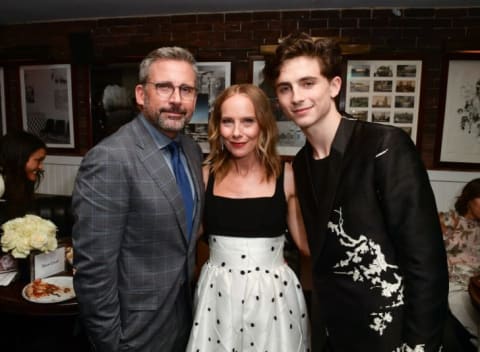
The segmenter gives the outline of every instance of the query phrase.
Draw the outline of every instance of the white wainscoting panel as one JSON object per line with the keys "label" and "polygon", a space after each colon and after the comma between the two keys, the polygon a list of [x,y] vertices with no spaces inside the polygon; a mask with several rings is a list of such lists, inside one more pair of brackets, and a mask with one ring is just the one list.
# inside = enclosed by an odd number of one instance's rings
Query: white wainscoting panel
{"label": "white wainscoting panel", "polygon": [[[57,156],[47,156],[44,164],[45,168],[45,176],[37,191],[38,193],[49,194],[71,195],[73,190],[75,178],[80,164],[83,157]],[[446,211],[453,208],[455,201],[464,185],[471,180],[476,178],[480,178],[480,172],[443,171],[439,170],[427,170],[436,199],[437,205],[439,211]]]}
{"label": "white wainscoting panel", "polygon": [[447,211],[450,209],[454,209],[454,204],[464,185],[473,179],[480,178],[480,172],[470,172],[450,171],[428,170],[430,180],[436,199],[437,207],[439,211]]}
{"label": "white wainscoting panel", "polygon": [[63,195],[71,195],[73,190],[75,178],[80,164],[82,160],[82,157],[59,156],[47,156],[44,163],[45,175],[36,193]]}

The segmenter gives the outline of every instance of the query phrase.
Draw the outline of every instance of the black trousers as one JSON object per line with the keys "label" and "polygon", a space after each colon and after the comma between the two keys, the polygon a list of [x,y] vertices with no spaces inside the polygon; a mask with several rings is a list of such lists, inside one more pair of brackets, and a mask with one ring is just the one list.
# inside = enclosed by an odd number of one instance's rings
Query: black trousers
{"label": "black trousers", "polygon": [[[468,332],[465,328],[453,315],[449,310],[448,317],[444,332],[443,345],[443,352],[476,352],[477,350],[476,346],[472,343],[471,339],[476,338],[472,334]],[[477,341],[478,344],[478,338]]]}

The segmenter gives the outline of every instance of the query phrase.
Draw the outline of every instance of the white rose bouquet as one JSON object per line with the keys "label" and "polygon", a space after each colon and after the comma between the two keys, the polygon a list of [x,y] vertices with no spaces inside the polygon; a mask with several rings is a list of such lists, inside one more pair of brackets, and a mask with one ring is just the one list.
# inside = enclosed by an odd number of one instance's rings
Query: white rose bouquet
{"label": "white rose bouquet", "polygon": [[31,250],[38,250],[42,252],[46,252],[51,251],[57,248],[57,242],[56,235],[57,229],[56,225],[52,222],[35,215],[28,215],[22,217],[16,218],[6,222],[2,225],[3,234],[1,238],[1,245],[4,252],[11,251],[12,256],[16,258],[25,258],[29,255]]}

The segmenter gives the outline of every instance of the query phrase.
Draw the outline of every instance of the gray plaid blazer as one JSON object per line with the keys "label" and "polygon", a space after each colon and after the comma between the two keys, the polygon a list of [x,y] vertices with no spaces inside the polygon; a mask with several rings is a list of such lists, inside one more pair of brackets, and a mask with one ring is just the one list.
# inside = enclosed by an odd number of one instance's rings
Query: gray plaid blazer
{"label": "gray plaid blazer", "polygon": [[[183,202],[175,180],[161,152],[138,116],[113,135],[104,140],[89,151],[83,160],[76,179],[72,202],[75,219],[73,230],[74,262],[77,271],[74,277],[74,285],[80,309],[80,315],[90,339],[98,351],[170,351],[169,336],[175,336],[176,325],[172,323],[176,301],[182,286],[187,286],[192,281],[195,257],[195,236],[188,242]],[[188,137],[181,135],[181,141],[193,181],[196,195],[196,206],[193,234],[198,230],[203,209],[204,190],[201,173],[202,153],[197,144]],[[189,310],[192,302],[186,299],[185,305]]]}

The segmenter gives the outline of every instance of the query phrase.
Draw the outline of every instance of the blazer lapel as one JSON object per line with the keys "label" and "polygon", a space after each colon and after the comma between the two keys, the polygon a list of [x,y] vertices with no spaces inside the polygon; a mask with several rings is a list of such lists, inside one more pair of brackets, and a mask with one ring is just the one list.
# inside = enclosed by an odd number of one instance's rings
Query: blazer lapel
{"label": "blazer lapel", "polygon": [[[307,171],[301,177],[300,182],[305,182],[303,186],[305,194],[304,199],[306,203],[306,211],[312,211],[309,217],[314,223],[310,225],[309,243],[312,248],[316,248],[317,256],[312,253],[313,261],[322,252],[325,241],[325,235],[327,228],[327,224],[332,213],[339,185],[342,178],[345,161],[345,153],[356,122],[342,118],[341,122],[338,129],[331,147],[329,165],[326,184],[323,184],[325,199],[318,199],[314,185],[316,181],[312,179],[312,149],[309,143],[307,143],[299,161],[298,169],[302,169]],[[297,171],[295,175],[297,179]]]}
{"label": "blazer lapel", "polygon": [[354,124],[342,118],[336,134],[331,146],[330,157],[326,188],[326,198],[323,203],[323,207],[319,207],[319,211],[323,214],[322,219],[322,228],[326,231],[328,221],[333,210],[334,205],[338,189],[342,179],[345,162],[345,153],[350,137],[352,133]]}
{"label": "blazer lapel", "polygon": [[176,184],[176,181],[161,153],[157,145],[139,118],[134,125],[134,132],[137,136],[135,137],[137,142],[137,154],[150,176],[158,186],[159,190],[164,193],[166,199],[170,202],[172,210],[175,214],[178,224],[183,234],[183,241],[188,245],[188,236],[186,224],[184,220],[185,216],[185,211],[180,192]]}

